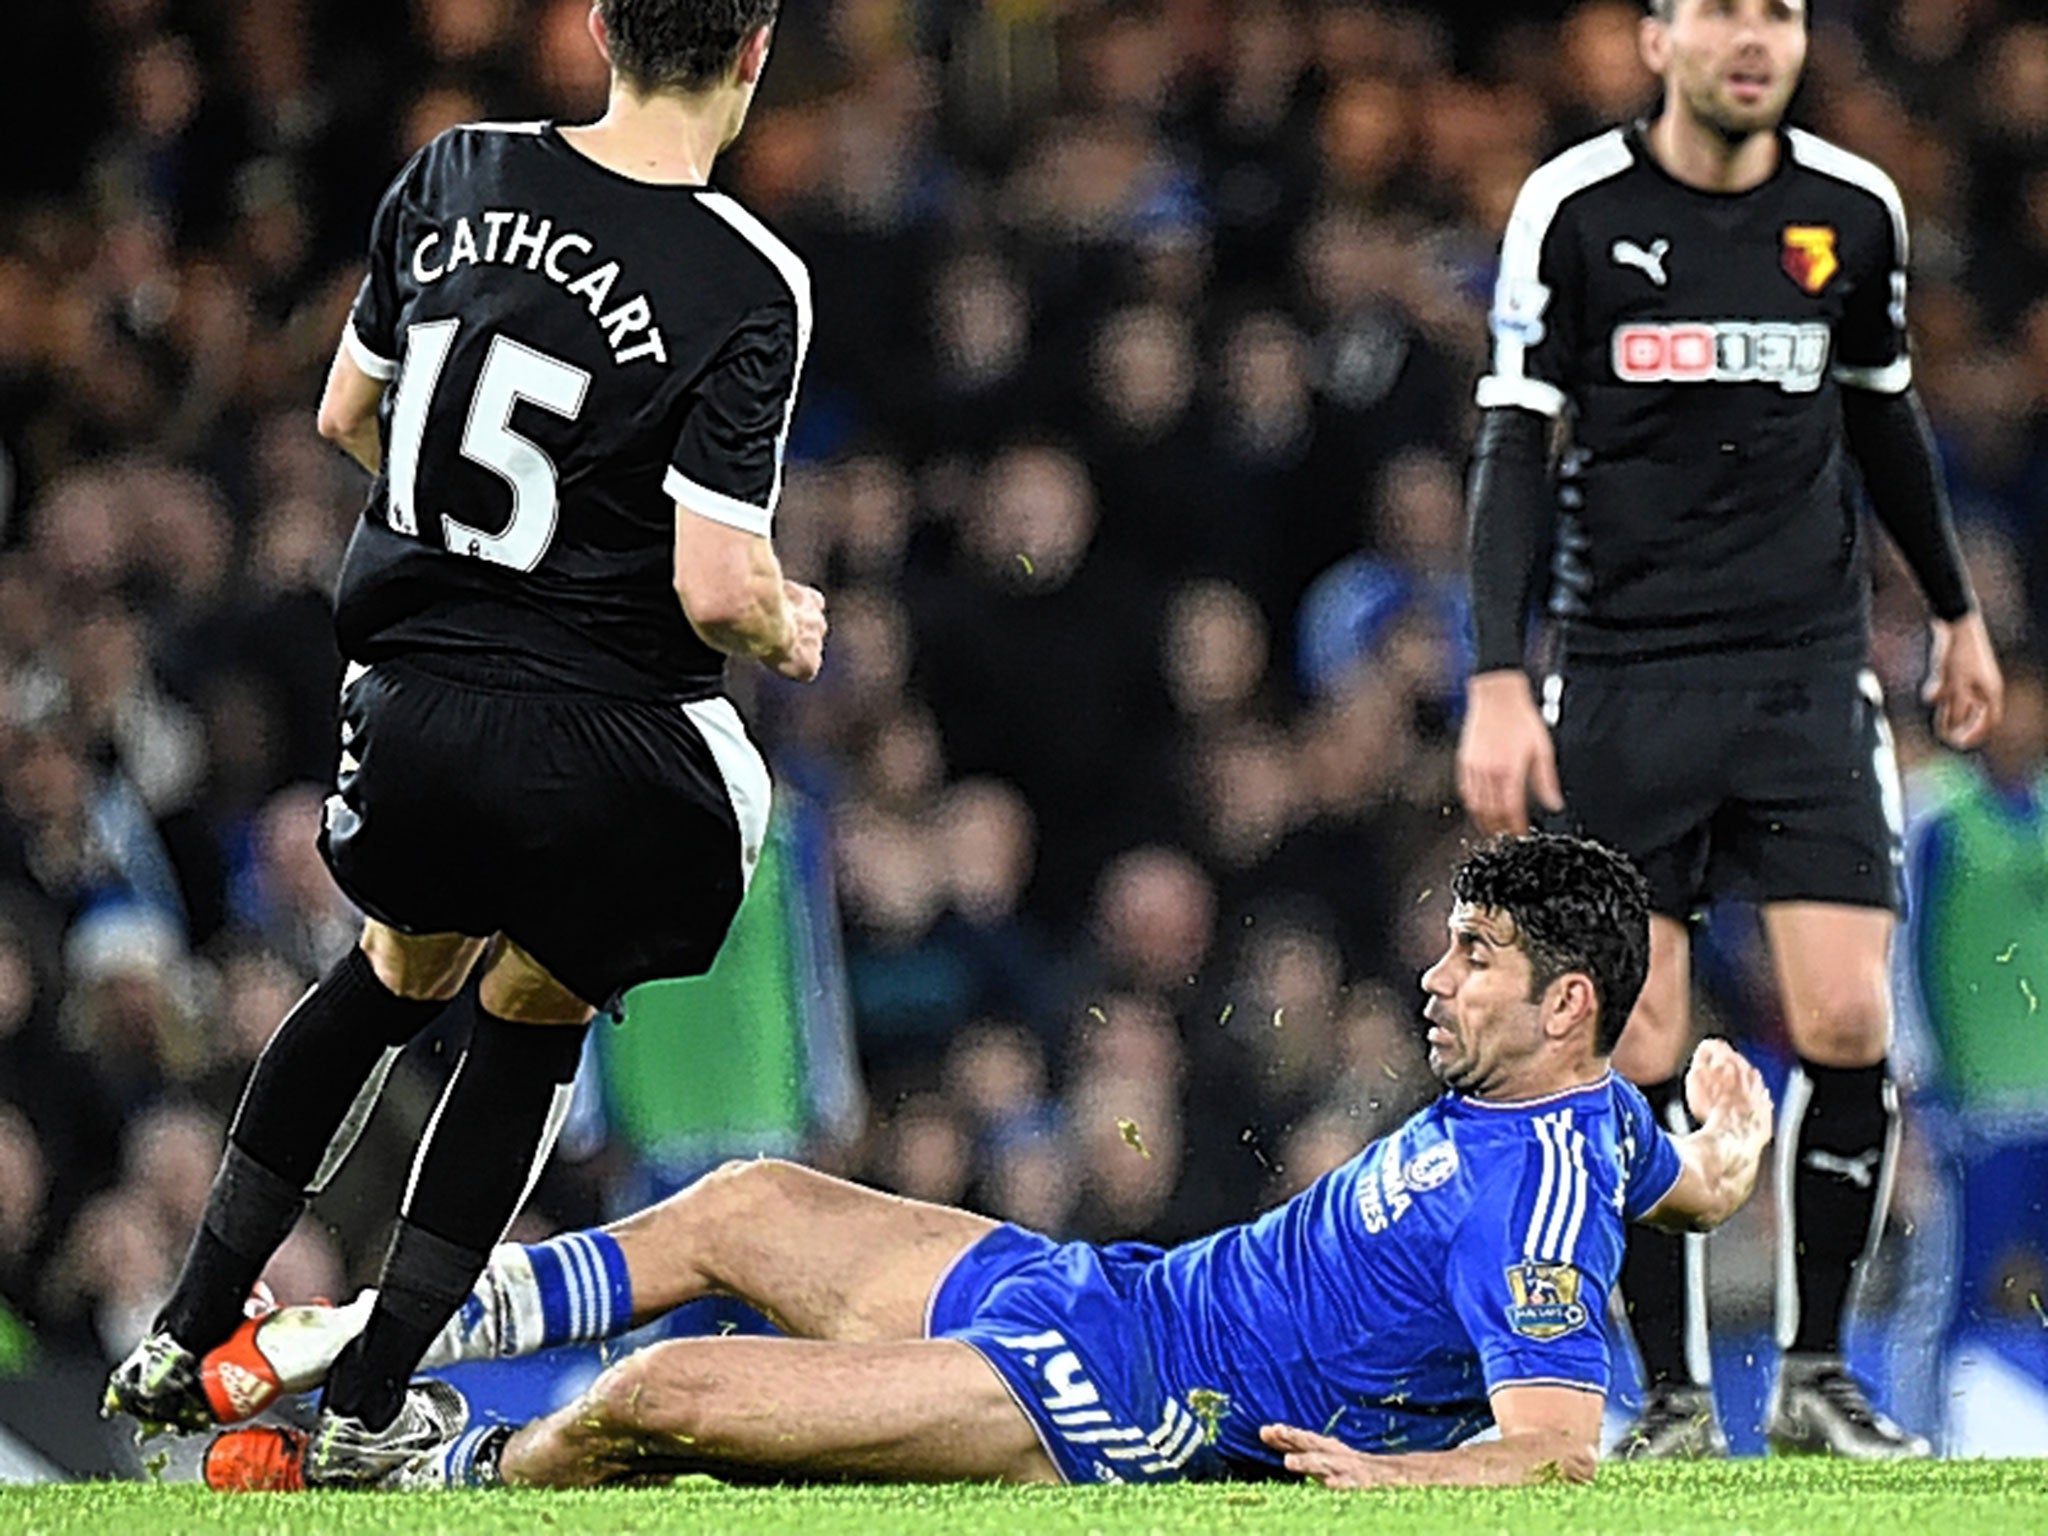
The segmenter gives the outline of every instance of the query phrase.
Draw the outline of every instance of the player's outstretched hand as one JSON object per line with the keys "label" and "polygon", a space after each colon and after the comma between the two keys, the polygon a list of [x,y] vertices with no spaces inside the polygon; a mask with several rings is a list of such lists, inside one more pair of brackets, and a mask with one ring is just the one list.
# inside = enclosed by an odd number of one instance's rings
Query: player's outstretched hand
{"label": "player's outstretched hand", "polygon": [[1772,1138],[1774,1106],[1760,1074],[1728,1041],[1712,1037],[1701,1043],[1695,1053],[1685,1079],[1686,1104],[1697,1122],[1704,1128],[1720,1130],[1760,1150]]}
{"label": "player's outstretched hand", "polygon": [[1530,794],[1545,808],[1556,813],[1564,808],[1551,735],[1534,701],[1526,675],[1517,669],[1477,673],[1467,684],[1467,709],[1458,745],[1456,762],[1458,787],[1464,805],[1481,830],[1489,834],[1528,832]]}
{"label": "player's outstretched hand", "polygon": [[1262,1442],[1272,1450],[1282,1453],[1287,1470],[1317,1481],[1332,1489],[1355,1489],[1387,1485],[1374,1458],[1349,1447],[1333,1438],[1284,1424],[1268,1424],[1260,1430]]}
{"label": "player's outstretched hand", "polygon": [[1934,730],[1943,742],[1960,751],[1979,746],[2002,715],[2004,683],[1982,614],[1974,610],[1952,623],[1935,620],[1928,678],[1922,698],[1935,709]]}
{"label": "player's outstretched hand", "polygon": [[827,626],[824,595],[817,589],[785,578],[784,593],[792,614],[794,631],[790,645],[774,664],[776,673],[795,681],[807,683],[814,680],[821,669]]}

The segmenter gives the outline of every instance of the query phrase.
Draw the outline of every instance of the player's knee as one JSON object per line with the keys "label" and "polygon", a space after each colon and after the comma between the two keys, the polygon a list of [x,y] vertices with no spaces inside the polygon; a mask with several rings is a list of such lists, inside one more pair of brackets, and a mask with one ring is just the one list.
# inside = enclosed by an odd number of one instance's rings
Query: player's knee
{"label": "player's knee", "polygon": [[1810,978],[1790,990],[1787,1024],[1795,1048],[1804,1058],[1828,1066],[1866,1066],[1883,1059],[1890,1045],[1891,1013],[1888,978],[1880,967],[1844,966]]}
{"label": "player's knee", "polygon": [[582,1413],[578,1415],[577,1424],[590,1437],[608,1439],[635,1433],[641,1428],[651,1407],[646,1370],[636,1355],[609,1367],[585,1391]]}
{"label": "player's knee", "polygon": [[712,1277],[718,1272],[725,1234],[756,1235],[767,1213],[787,1205],[789,1178],[796,1166],[772,1159],[732,1159],[720,1165],[655,1207],[650,1225],[674,1256],[672,1263],[686,1263]]}
{"label": "player's knee", "polygon": [[775,1158],[729,1159],[703,1179],[697,1187],[707,1199],[722,1206],[757,1207],[763,1203],[785,1201],[808,1172],[795,1164]]}
{"label": "player's knee", "polygon": [[700,1275],[705,1284],[718,1285],[726,1239],[755,1237],[768,1213],[787,1203],[787,1188],[794,1165],[769,1159],[732,1159],[665,1199],[632,1224],[642,1232],[641,1241],[657,1244],[663,1266],[669,1270],[686,1269]]}
{"label": "player's knee", "polygon": [[1870,1066],[1883,1059],[1890,1047],[1891,1019],[1887,998],[1847,987],[1811,1000],[1791,1021],[1792,1040],[1800,1055],[1821,1065],[1840,1067]]}
{"label": "player's knee", "polygon": [[1570,1448],[1561,1455],[1558,1462],[1559,1475],[1564,1482],[1576,1484],[1592,1483],[1595,1479],[1598,1471],[1598,1456],[1595,1448],[1589,1445],[1578,1445]]}
{"label": "player's knee", "polygon": [[606,1370],[586,1393],[587,1412],[580,1416],[595,1437],[609,1441],[660,1438],[686,1445],[708,1438],[715,1385],[706,1373],[690,1368],[686,1357],[671,1349],[656,1349],[626,1359]]}

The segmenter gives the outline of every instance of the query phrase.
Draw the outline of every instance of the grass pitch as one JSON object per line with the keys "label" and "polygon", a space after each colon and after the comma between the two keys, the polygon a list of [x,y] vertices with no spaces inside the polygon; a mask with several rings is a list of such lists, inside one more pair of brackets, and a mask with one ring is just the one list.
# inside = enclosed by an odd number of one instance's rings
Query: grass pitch
{"label": "grass pitch", "polygon": [[1605,1468],[1594,1487],[1499,1490],[1407,1490],[1343,1494],[1295,1485],[1204,1485],[1147,1489],[1009,1490],[981,1487],[741,1489],[689,1478],[668,1489],[582,1493],[216,1496],[196,1487],[116,1484],[0,1489],[0,1531],[15,1536],[144,1536],[188,1532],[235,1536],[612,1536],[618,1533],[704,1531],[726,1536],[856,1536],[909,1532],[969,1536],[1206,1536],[1219,1531],[1299,1536],[1344,1529],[1386,1536],[1536,1536],[1554,1532],[1668,1536],[1869,1536],[1903,1530],[1973,1536],[2048,1532],[2048,1462],[1959,1462],[1877,1466],[1781,1460]]}

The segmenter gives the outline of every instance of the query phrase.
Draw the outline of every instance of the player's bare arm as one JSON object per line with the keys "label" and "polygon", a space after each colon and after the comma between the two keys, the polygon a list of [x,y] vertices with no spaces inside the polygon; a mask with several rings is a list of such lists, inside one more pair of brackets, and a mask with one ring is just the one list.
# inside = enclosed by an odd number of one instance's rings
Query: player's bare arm
{"label": "player's bare arm", "polygon": [[377,414],[386,384],[362,370],[344,344],[335,353],[318,411],[317,425],[321,436],[340,447],[373,475],[381,472],[382,446]]}
{"label": "player's bare arm", "polygon": [[1283,1455],[1287,1469],[1334,1489],[1429,1486],[1503,1486],[1555,1481],[1590,1483],[1596,1474],[1603,1394],[1573,1387],[1528,1385],[1503,1387],[1489,1397],[1501,1434],[1497,1440],[1464,1445],[1447,1451],[1389,1455],[1365,1454],[1329,1437],[1288,1425],[1267,1425],[1260,1430],[1264,1444]]}
{"label": "player's bare arm", "polygon": [[820,670],[827,624],[823,594],[786,578],[770,539],[706,518],[685,507],[677,510],[674,587],[692,628],[707,643],[724,654],[752,659],[797,682],[811,682]]}
{"label": "player's bare arm", "polygon": [[1753,1190],[1773,1133],[1773,1103],[1758,1071],[1725,1041],[1711,1038],[1701,1044],[1687,1073],[1685,1087],[1688,1106],[1700,1128],[1675,1140],[1683,1169],[1675,1186],[1643,1217],[1648,1224],[1678,1231],[1707,1231],[1721,1224],[1746,1202]]}

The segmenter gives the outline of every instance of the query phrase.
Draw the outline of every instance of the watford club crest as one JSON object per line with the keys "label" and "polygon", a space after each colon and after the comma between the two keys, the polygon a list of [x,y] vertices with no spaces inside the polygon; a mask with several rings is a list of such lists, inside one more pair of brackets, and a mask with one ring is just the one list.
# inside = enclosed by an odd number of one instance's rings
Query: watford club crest
{"label": "watford club crest", "polygon": [[1807,294],[1816,295],[1821,292],[1840,266],[1836,251],[1836,230],[1830,226],[1787,226],[1782,233],[1781,264],[1784,270]]}

